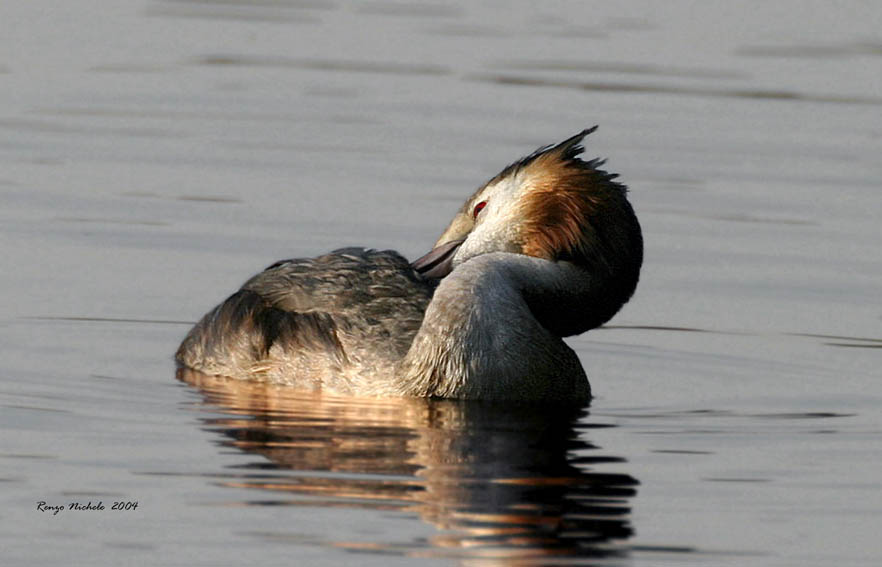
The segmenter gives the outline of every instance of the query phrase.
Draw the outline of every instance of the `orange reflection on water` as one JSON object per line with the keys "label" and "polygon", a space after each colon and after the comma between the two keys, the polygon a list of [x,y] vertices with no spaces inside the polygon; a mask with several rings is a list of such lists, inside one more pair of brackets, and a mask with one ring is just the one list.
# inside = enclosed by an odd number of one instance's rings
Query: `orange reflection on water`
{"label": "orange reflection on water", "polygon": [[[178,378],[199,389],[204,399],[202,406],[228,415],[202,418],[205,424],[220,435],[220,445],[261,457],[221,479],[224,486],[262,490],[274,495],[273,505],[388,510],[414,515],[441,531],[436,536],[404,545],[394,542],[397,534],[388,534],[388,541],[356,542],[341,540],[315,543],[353,550],[378,550],[411,556],[452,556],[474,560],[502,559],[529,562],[551,555],[583,560],[628,554],[623,542],[633,535],[629,520],[630,500],[636,493],[637,480],[625,473],[594,472],[588,464],[624,462],[619,458],[601,454],[586,438],[592,427],[606,427],[586,420],[587,410],[540,406],[517,406],[443,400],[335,397],[268,384],[213,377],[181,369]],[[297,533],[262,534],[269,539],[303,539]],[[345,516],[341,516],[340,538],[345,538]]]}

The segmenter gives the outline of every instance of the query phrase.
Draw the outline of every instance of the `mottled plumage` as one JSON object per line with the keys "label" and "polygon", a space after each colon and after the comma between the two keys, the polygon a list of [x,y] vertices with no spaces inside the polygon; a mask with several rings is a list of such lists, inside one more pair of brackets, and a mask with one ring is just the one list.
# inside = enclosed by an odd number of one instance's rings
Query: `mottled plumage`
{"label": "mottled plumage", "polygon": [[361,377],[393,373],[397,362],[405,355],[418,329],[437,282],[420,276],[402,256],[392,251],[377,251],[358,248],[345,248],[312,259],[294,259],[277,262],[246,282],[241,289],[206,315],[189,334],[178,351],[178,360],[205,373],[266,380],[279,383],[328,388],[343,392],[370,390],[370,383],[364,384]]}

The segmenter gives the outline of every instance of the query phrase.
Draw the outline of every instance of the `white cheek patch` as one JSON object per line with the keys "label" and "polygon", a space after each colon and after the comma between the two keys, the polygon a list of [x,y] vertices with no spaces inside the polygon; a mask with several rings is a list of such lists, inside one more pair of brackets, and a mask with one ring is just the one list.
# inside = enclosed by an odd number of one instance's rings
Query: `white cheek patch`
{"label": "white cheek patch", "polygon": [[508,252],[521,253],[523,246],[521,234],[521,227],[524,221],[524,207],[520,204],[529,188],[524,185],[530,181],[529,176],[518,175],[513,177],[508,177],[486,187],[473,201],[473,207],[484,201],[487,203],[476,217],[476,225],[454,256],[453,265],[455,267],[472,258],[484,254],[495,252]]}

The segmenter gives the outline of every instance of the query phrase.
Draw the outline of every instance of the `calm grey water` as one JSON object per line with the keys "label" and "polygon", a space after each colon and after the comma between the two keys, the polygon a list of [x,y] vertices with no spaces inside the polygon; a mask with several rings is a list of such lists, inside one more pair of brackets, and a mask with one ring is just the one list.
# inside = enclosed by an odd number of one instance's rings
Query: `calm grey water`
{"label": "calm grey water", "polygon": [[[875,566],[882,563],[882,229],[882,10],[877,3],[765,2],[490,3],[189,0],[95,1],[68,3],[4,2],[0,7],[0,487],[0,559],[4,565],[231,565],[249,563],[312,565],[668,565]],[[648,255],[636,297],[608,326],[572,340],[598,395],[590,407],[570,414],[469,404],[315,398],[287,390],[176,375],[171,356],[189,325],[253,273],[280,258],[318,254],[347,244],[396,249],[412,258],[427,250],[463,197],[510,161],[595,123],[587,152],[622,174],[644,228]],[[105,510],[69,510],[70,502],[103,504]],[[137,509],[111,510],[113,502],[137,502]],[[66,509],[38,512],[37,502]]]}

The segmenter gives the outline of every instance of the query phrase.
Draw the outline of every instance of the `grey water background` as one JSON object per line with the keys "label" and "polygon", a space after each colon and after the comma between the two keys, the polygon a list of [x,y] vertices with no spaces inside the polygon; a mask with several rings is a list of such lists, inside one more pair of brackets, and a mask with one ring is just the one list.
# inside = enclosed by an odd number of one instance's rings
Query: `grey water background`
{"label": "grey water background", "polygon": [[[425,3],[298,0],[95,0],[69,3],[7,2],[0,4],[0,528],[0,559],[4,565],[231,565],[252,562],[301,565],[666,565],[875,566],[882,563],[882,251],[882,7],[873,2],[551,2]],[[291,391],[175,375],[171,355],[190,324],[254,273],[279,258],[314,255],[348,244],[397,249],[412,259],[427,250],[463,198],[510,161],[597,123],[601,129],[587,139],[587,156],[609,157],[608,168],[621,173],[644,229],[647,258],[637,295],[609,325],[572,340],[598,395],[587,410],[570,414],[403,400],[372,401],[306,397]],[[105,511],[39,512],[39,503],[103,502]],[[113,501],[139,502],[135,510],[111,511]]]}

